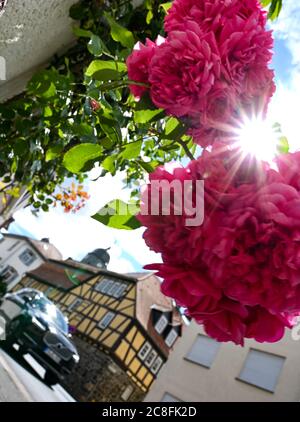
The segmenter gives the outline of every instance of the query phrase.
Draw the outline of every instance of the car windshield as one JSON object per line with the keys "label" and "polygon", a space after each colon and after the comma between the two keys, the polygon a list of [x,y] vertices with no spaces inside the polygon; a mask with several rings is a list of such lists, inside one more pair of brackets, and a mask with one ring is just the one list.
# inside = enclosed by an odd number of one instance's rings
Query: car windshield
{"label": "car windshield", "polygon": [[58,308],[50,301],[45,298],[41,297],[35,299],[31,302],[31,306],[36,309],[43,313],[46,318],[49,322],[50,323],[54,324],[58,329],[66,334],[68,333],[68,324],[66,320],[66,319]]}

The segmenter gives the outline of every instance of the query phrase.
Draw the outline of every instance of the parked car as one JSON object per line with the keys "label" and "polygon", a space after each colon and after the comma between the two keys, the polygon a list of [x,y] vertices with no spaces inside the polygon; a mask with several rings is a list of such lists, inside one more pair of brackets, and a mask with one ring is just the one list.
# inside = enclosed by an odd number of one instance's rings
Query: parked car
{"label": "parked car", "polygon": [[75,346],[72,341],[67,318],[62,313],[43,293],[34,289],[25,288],[14,293],[7,294],[1,299],[0,306],[0,315],[5,321],[6,345],[11,346],[15,343],[19,345],[19,352],[22,354],[30,353],[46,370],[45,377],[45,382],[49,385],[56,384],[59,380],[72,371],[74,367],[79,361],[79,355]]}

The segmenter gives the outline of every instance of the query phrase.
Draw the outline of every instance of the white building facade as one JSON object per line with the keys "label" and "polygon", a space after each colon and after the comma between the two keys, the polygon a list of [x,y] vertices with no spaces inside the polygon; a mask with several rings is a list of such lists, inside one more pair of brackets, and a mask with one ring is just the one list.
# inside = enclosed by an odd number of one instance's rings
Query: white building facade
{"label": "white building facade", "polygon": [[23,236],[8,234],[0,234],[0,275],[3,281],[7,284],[8,290],[12,289],[21,279],[27,271],[31,271],[38,267],[48,259],[55,259],[62,260],[62,255],[53,245],[51,245],[47,239],[40,241],[27,238]]}
{"label": "white building facade", "polygon": [[292,332],[287,329],[285,337],[279,342],[272,344],[247,340],[244,347],[237,346],[232,343],[219,343],[205,335],[201,327],[194,323],[184,329],[182,338],[178,341],[175,348],[147,396],[145,401],[156,402],[174,402],[178,401],[191,402],[278,402],[300,402],[300,334],[300,327]]}

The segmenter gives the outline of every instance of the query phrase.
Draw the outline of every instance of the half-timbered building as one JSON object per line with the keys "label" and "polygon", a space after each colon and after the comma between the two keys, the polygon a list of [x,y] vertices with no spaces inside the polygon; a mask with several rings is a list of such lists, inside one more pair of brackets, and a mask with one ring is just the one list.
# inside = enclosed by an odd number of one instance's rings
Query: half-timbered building
{"label": "half-timbered building", "polygon": [[94,401],[141,400],[152,384],[169,355],[171,349],[181,333],[182,321],[179,313],[174,307],[171,300],[162,295],[160,291],[160,280],[152,273],[144,273],[120,274],[71,260],[63,261],[50,260],[28,274],[15,288],[31,287],[44,292],[67,315],[75,333],[73,337],[81,356],[81,361],[76,371],[66,382],[66,386],[77,400]]}

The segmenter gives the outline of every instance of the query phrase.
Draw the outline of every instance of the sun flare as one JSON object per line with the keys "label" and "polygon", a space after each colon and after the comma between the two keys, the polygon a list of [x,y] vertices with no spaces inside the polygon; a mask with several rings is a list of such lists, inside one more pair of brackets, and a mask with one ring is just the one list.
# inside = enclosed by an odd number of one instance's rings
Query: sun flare
{"label": "sun flare", "polygon": [[259,117],[245,119],[243,123],[237,131],[237,142],[242,149],[245,154],[249,154],[258,159],[270,162],[274,159],[277,151],[277,137],[272,125],[269,121]]}

